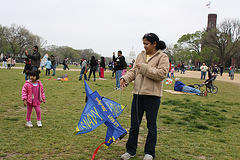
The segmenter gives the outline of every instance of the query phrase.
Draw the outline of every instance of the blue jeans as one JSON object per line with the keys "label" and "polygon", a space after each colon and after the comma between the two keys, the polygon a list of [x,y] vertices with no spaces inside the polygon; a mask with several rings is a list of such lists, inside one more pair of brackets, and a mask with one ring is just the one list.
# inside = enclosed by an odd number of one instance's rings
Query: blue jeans
{"label": "blue jeans", "polygon": [[192,87],[188,86],[183,86],[182,91],[182,92],[191,93],[197,93],[197,95],[200,95],[201,91]]}
{"label": "blue jeans", "polygon": [[57,64],[56,64],[52,66],[53,72],[53,76],[55,76]]}
{"label": "blue jeans", "polygon": [[145,111],[146,111],[146,115],[147,123],[148,133],[145,145],[145,149],[144,150],[145,154],[149,154],[155,157],[155,148],[157,140],[157,125],[156,123],[158,111],[160,104],[161,98],[156,96],[138,95],[134,94],[133,96],[131,112],[131,126],[129,134],[129,138],[126,145],[127,151],[129,154],[134,155],[136,154],[138,139],[139,129],[142,119],[144,112]]}
{"label": "blue jeans", "polygon": [[205,71],[201,71],[201,80],[204,79],[205,81],[206,73]]}
{"label": "blue jeans", "polygon": [[31,78],[30,77],[30,76],[25,73],[25,79],[26,81]]}
{"label": "blue jeans", "polygon": [[84,74],[86,68],[84,68],[86,67],[82,68],[80,73],[79,80],[81,80],[83,75],[84,75],[84,79],[87,80],[87,76],[88,75]]}
{"label": "blue jeans", "polygon": [[116,70],[116,87],[119,88],[120,88],[120,79],[122,75],[122,70]]}
{"label": "blue jeans", "polygon": [[185,74],[185,69],[181,69],[181,74]]}

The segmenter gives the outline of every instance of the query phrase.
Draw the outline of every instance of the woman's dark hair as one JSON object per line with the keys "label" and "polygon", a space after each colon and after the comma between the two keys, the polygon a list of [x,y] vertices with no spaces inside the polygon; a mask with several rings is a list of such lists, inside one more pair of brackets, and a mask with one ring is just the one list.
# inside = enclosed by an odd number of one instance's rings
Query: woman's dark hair
{"label": "woman's dark hair", "polygon": [[42,72],[39,70],[33,70],[31,71],[30,71],[29,75],[32,76],[36,76],[36,80],[40,79],[39,78],[39,74]]}
{"label": "woman's dark hair", "polygon": [[93,67],[97,65],[97,63],[95,59],[95,56],[92,56],[90,62],[90,66]]}
{"label": "woman's dark hair", "polygon": [[25,58],[25,60],[29,62],[29,58]]}
{"label": "woman's dark hair", "polygon": [[164,50],[166,47],[166,45],[164,41],[159,40],[158,36],[156,34],[152,33],[148,33],[144,35],[143,38],[143,39],[147,39],[147,41],[149,41],[152,45],[155,41],[156,43],[156,48],[157,50],[161,49],[159,50]]}
{"label": "woman's dark hair", "polygon": [[95,56],[92,56],[91,59],[91,61],[95,61]]}
{"label": "woman's dark hair", "polygon": [[104,61],[104,57],[101,57],[101,61]]}

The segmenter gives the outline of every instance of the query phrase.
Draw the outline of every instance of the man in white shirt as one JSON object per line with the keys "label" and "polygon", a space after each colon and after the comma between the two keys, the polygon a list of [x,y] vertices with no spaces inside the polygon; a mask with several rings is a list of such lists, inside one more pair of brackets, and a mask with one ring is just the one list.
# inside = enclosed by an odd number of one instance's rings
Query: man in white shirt
{"label": "man in white shirt", "polygon": [[203,64],[200,68],[201,72],[201,80],[204,79],[205,80],[207,69],[208,71],[208,68],[205,64],[204,62]]}

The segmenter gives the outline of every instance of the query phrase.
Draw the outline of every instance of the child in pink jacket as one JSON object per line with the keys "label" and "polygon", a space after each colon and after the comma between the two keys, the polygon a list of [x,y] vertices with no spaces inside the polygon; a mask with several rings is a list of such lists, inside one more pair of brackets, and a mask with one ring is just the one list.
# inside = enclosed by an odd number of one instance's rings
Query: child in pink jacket
{"label": "child in pink jacket", "polygon": [[27,107],[27,112],[26,119],[27,121],[26,126],[29,127],[33,127],[31,120],[31,117],[32,109],[34,106],[37,116],[37,125],[38,127],[42,127],[41,118],[41,110],[40,106],[41,102],[44,102],[45,104],[45,96],[42,83],[38,80],[40,71],[38,70],[32,70],[30,73],[30,80],[27,80],[24,85],[22,89],[22,99],[25,107],[26,105]]}

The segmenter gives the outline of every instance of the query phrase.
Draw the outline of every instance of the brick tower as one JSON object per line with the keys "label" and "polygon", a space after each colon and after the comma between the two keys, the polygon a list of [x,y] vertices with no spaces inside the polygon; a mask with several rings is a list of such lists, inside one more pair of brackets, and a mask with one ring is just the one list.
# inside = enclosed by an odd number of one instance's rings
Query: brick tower
{"label": "brick tower", "polygon": [[217,14],[208,14],[208,21],[207,28],[207,32],[211,30],[211,29],[215,29],[216,28],[217,20]]}

